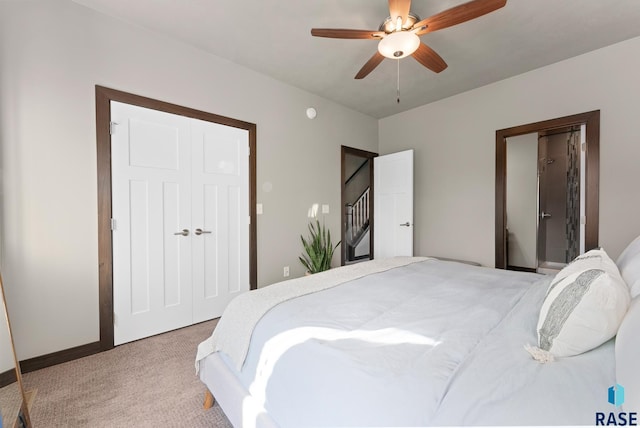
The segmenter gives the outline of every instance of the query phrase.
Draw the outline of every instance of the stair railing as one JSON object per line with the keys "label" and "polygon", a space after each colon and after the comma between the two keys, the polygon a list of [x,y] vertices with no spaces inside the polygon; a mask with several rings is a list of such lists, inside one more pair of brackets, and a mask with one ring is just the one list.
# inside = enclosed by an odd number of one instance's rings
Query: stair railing
{"label": "stair railing", "polygon": [[355,238],[362,229],[368,224],[369,220],[369,193],[370,189],[368,187],[353,205],[352,207],[351,224],[351,239]]}

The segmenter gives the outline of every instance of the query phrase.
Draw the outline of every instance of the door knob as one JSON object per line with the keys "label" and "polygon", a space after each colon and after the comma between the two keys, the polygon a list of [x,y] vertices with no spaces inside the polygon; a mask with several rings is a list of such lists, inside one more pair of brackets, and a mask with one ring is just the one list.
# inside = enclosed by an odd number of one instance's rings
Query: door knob
{"label": "door knob", "polygon": [[184,229],[180,232],[173,233],[175,234],[173,235],[178,235],[187,236],[189,235],[189,231],[188,229]]}
{"label": "door knob", "polygon": [[410,222],[406,222],[402,224],[400,224],[400,226],[409,227],[411,226]]}
{"label": "door knob", "polygon": [[543,212],[541,212],[540,215],[541,219],[547,218],[551,217],[551,214]]}
{"label": "door knob", "polygon": [[209,231],[203,230],[199,228],[198,227],[195,231],[196,236],[197,235],[206,234],[210,234],[213,232]]}

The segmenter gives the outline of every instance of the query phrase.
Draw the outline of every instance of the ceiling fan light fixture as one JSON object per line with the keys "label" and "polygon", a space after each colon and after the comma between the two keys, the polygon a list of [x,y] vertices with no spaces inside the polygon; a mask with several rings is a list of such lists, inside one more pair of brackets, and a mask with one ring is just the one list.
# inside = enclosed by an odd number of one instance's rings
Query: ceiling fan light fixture
{"label": "ceiling fan light fixture", "polygon": [[398,26],[400,25],[400,30],[413,30],[414,24],[422,20],[419,16],[411,12],[410,11],[408,15],[402,23],[402,17],[400,20],[401,21],[398,25],[398,20],[397,17],[395,20],[390,16],[383,21],[379,27],[379,31],[382,31],[388,34],[393,32],[398,31]]}
{"label": "ceiling fan light fixture", "polygon": [[378,50],[380,54],[387,58],[394,59],[401,59],[414,53],[418,48],[420,44],[420,39],[415,33],[407,31],[400,31],[398,32],[394,32],[385,36],[378,44]]}

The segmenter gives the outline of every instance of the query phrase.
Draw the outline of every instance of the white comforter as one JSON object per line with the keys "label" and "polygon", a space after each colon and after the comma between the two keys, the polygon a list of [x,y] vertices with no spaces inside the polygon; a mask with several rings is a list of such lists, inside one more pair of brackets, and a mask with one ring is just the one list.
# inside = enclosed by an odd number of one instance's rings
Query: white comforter
{"label": "white comforter", "polygon": [[426,257],[395,257],[381,260],[375,260],[325,271],[314,275],[285,281],[240,295],[230,302],[211,337],[199,344],[195,364],[197,373],[199,369],[199,363],[206,356],[223,349],[236,369],[240,370],[244,363],[254,328],[260,319],[275,306],[291,299],[331,288],[346,282],[391,269],[426,260]]}
{"label": "white comforter", "polygon": [[535,274],[524,274],[438,261],[424,261],[355,280],[333,288],[285,302],[268,311],[256,326],[243,369],[238,375],[241,382],[281,427],[338,426],[514,425],[585,425],[594,423],[594,412],[607,410],[606,389],[614,381],[612,343],[582,355],[542,366],[531,358],[522,346],[535,343],[535,324],[539,307],[549,279]]}

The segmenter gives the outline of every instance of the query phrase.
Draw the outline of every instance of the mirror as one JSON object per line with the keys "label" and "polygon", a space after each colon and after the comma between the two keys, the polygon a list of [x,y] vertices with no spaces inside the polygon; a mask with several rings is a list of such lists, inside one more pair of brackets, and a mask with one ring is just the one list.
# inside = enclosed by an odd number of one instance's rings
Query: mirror
{"label": "mirror", "polygon": [[496,131],[496,201],[495,264],[496,268],[552,273],[561,268],[579,254],[598,246],[599,110],[585,113],[533,123]]}
{"label": "mirror", "polygon": [[373,252],[373,159],[378,154],[345,146],[341,146],[341,205],[342,209],[341,230],[342,238],[341,253],[341,265],[350,264],[372,259]]}
{"label": "mirror", "polygon": [[2,298],[0,302],[0,312],[5,315],[0,316],[0,418],[0,427],[5,428],[28,428],[32,427],[29,413],[30,404],[34,398],[34,393],[25,393],[23,386],[21,373],[15,349],[4,288],[1,275],[0,276],[0,293]]}

